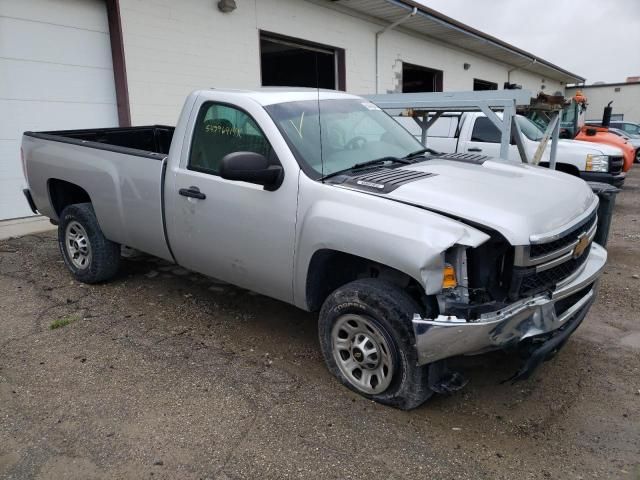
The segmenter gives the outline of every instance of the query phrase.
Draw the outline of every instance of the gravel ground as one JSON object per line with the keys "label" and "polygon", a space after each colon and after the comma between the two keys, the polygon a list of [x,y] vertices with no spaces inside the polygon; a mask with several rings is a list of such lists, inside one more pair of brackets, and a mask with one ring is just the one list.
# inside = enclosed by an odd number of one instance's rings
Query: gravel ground
{"label": "gravel ground", "polygon": [[[145,256],[130,256],[116,281],[92,287],[73,281],[63,265],[53,233],[0,241],[0,479],[63,478],[67,479],[130,478],[232,479],[237,478],[470,478],[640,479],[640,221],[640,168],[634,169],[618,201],[609,248],[610,258],[595,306],[565,348],[530,379],[515,385],[499,383],[513,373],[517,359],[499,353],[460,360],[471,381],[466,389],[449,397],[436,397],[415,411],[403,412],[369,402],[344,388],[325,371],[316,337],[316,317],[279,302],[209,279]],[[67,324],[51,330],[52,323]]]}

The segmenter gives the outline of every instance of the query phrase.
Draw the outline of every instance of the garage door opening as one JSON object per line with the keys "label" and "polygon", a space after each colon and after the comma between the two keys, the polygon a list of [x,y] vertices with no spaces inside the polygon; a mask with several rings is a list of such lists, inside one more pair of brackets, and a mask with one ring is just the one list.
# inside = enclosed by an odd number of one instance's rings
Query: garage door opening
{"label": "garage door opening", "polygon": [[476,91],[496,90],[499,88],[498,87],[497,83],[492,82],[479,79],[474,79],[473,84],[473,90]]}
{"label": "garage door opening", "polygon": [[272,34],[262,33],[260,37],[262,86],[284,86],[320,88],[344,90],[344,50]]}
{"label": "garage door opening", "polygon": [[402,93],[429,92],[443,92],[443,71],[428,68],[403,62],[402,79]]}

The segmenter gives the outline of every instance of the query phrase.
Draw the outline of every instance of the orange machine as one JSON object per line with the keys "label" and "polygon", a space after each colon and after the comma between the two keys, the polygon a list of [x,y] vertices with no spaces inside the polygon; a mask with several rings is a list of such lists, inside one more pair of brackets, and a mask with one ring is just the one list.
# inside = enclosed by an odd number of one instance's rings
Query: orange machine
{"label": "orange machine", "polygon": [[574,138],[578,140],[600,143],[618,147],[623,151],[624,160],[623,171],[626,172],[630,169],[634,162],[635,154],[635,148],[622,137],[608,131],[608,128],[595,126],[582,126]]}
{"label": "orange machine", "polygon": [[626,172],[633,166],[635,155],[635,148],[623,138],[608,131],[608,127],[584,126],[584,113],[586,110],[587,100],[581,91],[578,90],[568,106],[564,109],[561,124],[561,136],[565,138],[571,138],[584,141],[606,144],[620,148],[622,150],[624,159],[623,171]]}

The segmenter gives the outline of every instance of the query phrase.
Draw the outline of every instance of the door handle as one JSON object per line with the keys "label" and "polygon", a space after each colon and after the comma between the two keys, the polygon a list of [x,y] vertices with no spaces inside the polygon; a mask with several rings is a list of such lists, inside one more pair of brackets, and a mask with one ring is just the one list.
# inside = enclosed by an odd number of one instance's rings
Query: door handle
{"label": "door handle", "polygon": [[480,152],[483,150],[480,148],[475,147],[471,148],[468,148],[467,152]]}
{"label": "door handle", "polygon": [[179,189],[179,194],[186,197],[189,197],[203,200],[206,199],[206,195],[204,193],[200,192],[199,188],[195,186],[191,186],[188,188],[183,188]]}

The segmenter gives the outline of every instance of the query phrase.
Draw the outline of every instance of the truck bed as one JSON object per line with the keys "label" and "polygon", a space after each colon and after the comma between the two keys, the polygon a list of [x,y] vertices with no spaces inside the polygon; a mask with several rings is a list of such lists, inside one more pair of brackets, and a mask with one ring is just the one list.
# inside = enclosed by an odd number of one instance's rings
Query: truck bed
{"label": "truck bed", "polygon": [[61,212],[57,206],[61,197],[59,192],[83,191],[91,202],[102,230],[107,238],[118,243],[142,250],[168,260],[172,258],[165,239],[165,223],[163,207],[163,185],[166,169],[166,161],[175,127],[156,125],[151,126],[36,132],[25,132],[22,145],[26,171],[33,200],[39,212],[55,221]]}
{"label": "truck bed", "polygon": [[160,159],[168,154],[175,127],[160,125],[147,126],[69,130],[34,132],[25,132],[26,136],[74,144],[141,156]]}

